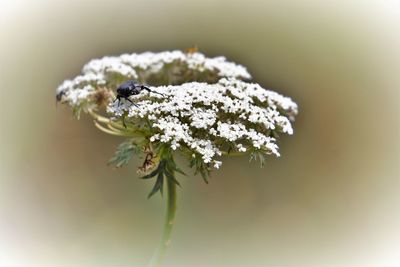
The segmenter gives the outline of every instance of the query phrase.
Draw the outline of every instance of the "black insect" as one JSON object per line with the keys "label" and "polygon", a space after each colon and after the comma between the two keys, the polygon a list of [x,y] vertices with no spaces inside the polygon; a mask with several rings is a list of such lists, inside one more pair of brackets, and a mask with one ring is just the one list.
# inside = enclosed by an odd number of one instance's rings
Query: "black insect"
{"label": "black insect", "polygon": [[58,102],[62,100],[62,95],[63,97],[66,93],[65,90],[63,90],[59,92],[56,94],[56,102]]}
{"label": "black insect", "polygon": [[63,90],[59,92],[56,94],[56,108],[58,103],[59,102],[63,99],[61,98],[66,95],[66,94],[65,90]]}
{"label": "black insect", "polygon": [[163,96],[165,96],[161,93],[159,93],[151,90],[151,89],[144,85],[140,84],[135,81],[131,80],[129,80],[120,85],[117,89],[117,93],[116,100],[118,100],[118,106],[120,103],[121,98],[126,100],[133,104],[133,105],[138,106],[130,100],[129,97],[133,95],[139,95],[142,90],[146,90],[146,91],[159,94]]}

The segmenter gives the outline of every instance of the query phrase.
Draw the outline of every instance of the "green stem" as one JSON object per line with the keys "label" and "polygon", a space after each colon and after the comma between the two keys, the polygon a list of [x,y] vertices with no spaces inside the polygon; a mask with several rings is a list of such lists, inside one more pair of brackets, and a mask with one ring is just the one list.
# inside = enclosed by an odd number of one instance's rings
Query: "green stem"
{"label": "green stem", "polygon": [[160,243],[151,260],[147,267],[157,267],[161,266],[164,256],[166,250],[170,243],[171,234],[174,222],[177,207],[176,203],[177,199],[176,188],[176,184],[171,178],[165,177],[167,184],[167,208],[165,217],[165,221],[163,231],[163,235],[161,239]]}

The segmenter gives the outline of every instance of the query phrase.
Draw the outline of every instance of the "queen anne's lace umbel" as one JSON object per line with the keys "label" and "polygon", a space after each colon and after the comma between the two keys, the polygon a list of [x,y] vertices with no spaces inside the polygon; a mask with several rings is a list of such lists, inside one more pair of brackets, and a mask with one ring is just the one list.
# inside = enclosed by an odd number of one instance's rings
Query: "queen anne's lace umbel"
{"label": "queen anne's lace umbel", "polygon": [[[289,98],[263,88],[259,84],[246,82],[251,78],[245,67],[226,61],[224,57],[208,58],[200,53],[184,53],[180,51],[124,55],[93,60],[84,66],[82,74],[71,80],[65,81],[57,90],[57,94],[62,101],[67,103],[76,111],[100,110],[103,106],[112,120],[122,122],[132,128],[144,129],[145,136],[152,144],[165,143],[173,150],[181,150],[194,157],[201,158],[203,163],[219,169],[221,162],[218,157],[234,152],[271,154],[279,156],[277,139],[278,133],[293,134],[292,122],[297,112],[297,105]],[[130,98],[135,104],[125,100],[115,101],[115,89],[123,82],[131,79],[147,84],[154,93],[143,91],[138,95]]]}
{"label": "queen anne's lace umbel", "polygon": [[77,105],[84,102],[85,98],[96,93],[94,89],[100,87],[110,87],[114,88],[124,81],[131,79],[139,81],[141,83],[148,83],[153,85],[170,84],[180,84],[188,81],[209,82],[214,82],[223,77],[228,77],[240,79],[250,79],[251,77],[245,67],[228,61],[223,57],[208,58],[200,53],[184,53],[181,51],[168,51],[157,53],[147,52],[140,54],[124,54],[120,56],[108,57],[92,60],[83,67],[82,74],[76,77],[72,80],[67,80],[57,88],[57,94],[63,93],[71,105]]}

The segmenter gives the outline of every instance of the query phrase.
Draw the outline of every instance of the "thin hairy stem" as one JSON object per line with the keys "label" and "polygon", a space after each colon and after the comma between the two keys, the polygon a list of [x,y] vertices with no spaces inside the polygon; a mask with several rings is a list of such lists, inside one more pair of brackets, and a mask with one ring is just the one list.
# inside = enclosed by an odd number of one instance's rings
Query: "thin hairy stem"
{"label": "thin hairy stem", "polygon": [[[138,130],[135,130],[131,128],[127,128],[125,127],[120,123],[113,121],[112,120],[100,115],[93,111],[93,110],[89,109],[88,112],[94,119],[94,123],[97,128],[104,132],[112,135],[130,137],[140,137],[144,135],[144,133]],[[100,123],[104,124],[105,126],[101,125]],[[108,128],[104,127],[107,126]]]}
{"label": "thin hairy stem", "polygon": [[108,129],[99,124],[97,121],[94,121],[95,126],[100,130],[106,133],[117,136],[129,137],[133,137],[133,135],[129,133],[120,131],[116,131],[111,129]]}
{"label": "thin hairy stem", "polygon": [[88,112],[95,120],[101,123],[109,125],[122,131],[126,131],[127,129],[120,123],[113,121],[112,120],[98,114],[91,109],[89,109]]}
{"label": "thin hairy stem", "polygon": [[164,257],[165,252],[170,243],[171,234],[174,223],[175,216],[177,205],[176,206],[177,198],[176,189],[177,185],[173,179],[166,177],[167,185],[167,203],[165,219],[162,238],[161,237],[160,243],[147,267],[160,267]]}

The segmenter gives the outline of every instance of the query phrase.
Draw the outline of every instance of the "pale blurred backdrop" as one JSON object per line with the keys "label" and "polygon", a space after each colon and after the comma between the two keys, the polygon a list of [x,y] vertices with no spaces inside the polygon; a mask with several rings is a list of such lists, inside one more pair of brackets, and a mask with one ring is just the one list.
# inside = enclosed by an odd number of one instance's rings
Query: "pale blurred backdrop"
{"label": "pale blurred backdrop", "polygon": [[75,77],[86,62],[93,58],[124,53],[184,49],[196,44],[202,52],[210,56],[223,55],[246,66],[260,84],[292,97],[299,104],[300,113],[294,126],[295,136],[284,136],[281,141],[281,159],[270,158],[263,169],[246,158],[226,159],[221,170],[213,172],[210,184],[205,185],[200,177],[180,177],[179,208],[171,246],[164,267],[400,267],[400,89],[400,3],[396,1],[154,1],[0,0],[0,7],[0,239],[0,267],[144,267],[159,239],[165,204],[159,195],[147,201],[152,182],[138,179],[135,160],[126,168],[116,170],[105,164],[122,139],[106,135],[96,129],[86,115],[79,121],[73,119],[69,109],[55,106],[55,88],[65,79]]}

